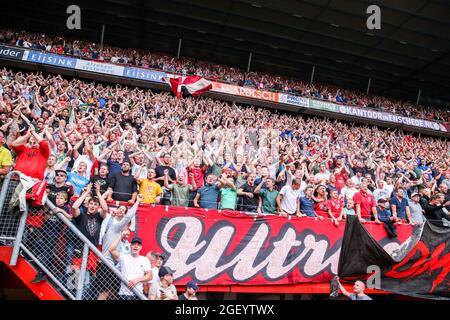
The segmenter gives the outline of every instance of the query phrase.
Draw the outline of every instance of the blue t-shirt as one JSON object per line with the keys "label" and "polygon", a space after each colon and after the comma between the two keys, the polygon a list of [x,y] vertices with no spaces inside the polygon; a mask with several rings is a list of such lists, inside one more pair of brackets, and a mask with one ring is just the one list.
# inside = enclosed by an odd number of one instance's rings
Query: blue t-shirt
{"label": "blue t-shirt", "polygon": [[216,209],[217,209],[217,202],[220,189],[214,184],[215,185],[206,185],[200,188],[197,192],[200,196],[199,204],[201,208]]}
{"label": "blue t-shirt", "polygon": [[401,202],[397,197],[398,196],[393,196],[390,203],[392,207],[392,205],[395,205],[397,210],[397,217],[401,219],[405,219],[406,217],[406,207],[408,207],[408,201],[406,198],[402,198]]}
{"label": "blue t-shirt", "polygon": [[122,166],[119,162],[108,159],[107,162],[107,163],[109,170],[108,179],[110,179],[122,170]]}
{"label": "blue t-shirt", "polygon": [[73,172],[69,172],[67,176],[67,182],[71,183],[73,186],[76,193],[76,194],[81,195],[82,193],[82,189],[86,187],[88,185],[89,181],[90,180],[83,176],[79,176],[77,173]]}
{"label": "blue t-shirt", "polygon": [[315,217],[315,215],[314,204],[315,204],[313,199],[308,199],[305,195],[304,197],[300,197],[300,211],[301,213],[311,217]]}
{"label": "blue t-shirt", "polygon": [[100,108],[101,109],[103,109],[107,102],[104,98],[100,97],[102,98],[99,98]]}
{"label": "blue t-shirt", "polygon": [[380,207],[376,207],[378,216],[378,219],[382,222],[388,222],[390,221],[391,213],[390,211],[386,209],[382,210]]}

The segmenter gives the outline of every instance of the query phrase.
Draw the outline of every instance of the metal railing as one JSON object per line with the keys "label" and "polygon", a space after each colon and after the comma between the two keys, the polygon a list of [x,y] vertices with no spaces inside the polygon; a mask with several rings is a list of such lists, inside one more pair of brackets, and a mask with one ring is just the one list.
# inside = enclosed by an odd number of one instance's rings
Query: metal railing
{"label": "metal railing", "polygon": [[[0,196],[0,240],[8,240],[0,245],[14,245],[9,265],[15,265],[20,254],[32,264],[42,276],[46,278],[66,299],[79,300],[117,300],[121,282],[124,286],[128,286],[128,280],[122,275],[120,271],[110,260],[106,259],[98,248],[93,244],[78,230],[77,226],[61,213],[54,211],[55,205],[48,200],[44,206],[38,207],[27,206],[25,212],[15,212],[10,209],[10,202],[18,185],[17,172],[11,172],[5,179]],[[147,300],[143,292],[134,287],[131,291],[136,299]]]}
{"label": "metal railing", "polygon": [[18,229],[20,219],[20,215],[17,209],[8,208],[10,204],[16,188],[19,183],[19,176],[15,173],[11,171],[4,179],[0,193],[0,244],[11,244],[15,240]]}

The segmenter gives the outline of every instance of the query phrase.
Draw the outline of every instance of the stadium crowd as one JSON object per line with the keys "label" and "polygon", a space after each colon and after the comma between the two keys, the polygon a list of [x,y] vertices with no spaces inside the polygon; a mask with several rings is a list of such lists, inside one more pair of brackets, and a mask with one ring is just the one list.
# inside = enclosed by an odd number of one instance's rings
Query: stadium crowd
{"label": "stadium crowd", "polygon": [[436,107],[417,105],[412,103],[364,93],[334,86],[315,83],[311,84],[299,79],[293,79],[275,75],[257,72],[246,72],[237,68],[198,60],[186,57],[176,58],[168,54],[158,53],[151,53],[145,50],[129,48],[126,49],[108,46],[101,48],[98,44],[86,41],[64,39],[63,37],[45,35],[23,31],[9,30],[1,30],[0,35],[0,42],[32,49],[41,50],[57,54],[61,54],[119,64],[124,64],[138,66],[144,68],[160,69],[169,72],[173,72],[186,75],[191,74],[199,75],[209,79],[243,86],[247,86],[265,90],[282,92],[354,106],[365,107],[415,118],[450,122],[449,110],[444,107],[440,108]]}
{"label": "stadium crowd", "polygon": [[[136,237],[126,246],[119,245],[128,237],[126,228],[140,203],[244,211],[250,214],[278,214],[282,216],[314,217],[319,220],[330,219],[336,226],[349,215],[357,215],[362,222],[369,220],[383,224],[391,237],[396,237],[396,226],[400,224],[420,224],[427,220],[441,226],[450,226],[450,146],[448,140],[426,137],[370,126],[359,126],[334,120],[305,117],[238,105],[202,97],[177,99],[169,93],[158,93],[143,89],[99,84],[37,73],[24,73],[3,69],[0,73],[0,173],[4,176],[13,168],[34,179],[47,181],[48,196],[76,225],[85,236],[96,245],[102,244],[103,254],[113,261],[121,261],[121,269],[129,265],[128,256],[141,257],[142,240]],[[145,283],[158,276],[159,280],[148,289],[149,299],[176,299],[173,284],[173,271],[165,266],[154,272],[159,253],[149,253],[150,264],[145,263],[145,270],[128,288],[138,287],[144,291]],[[114,216],[120,228],[110,228],[107,204],[118,203]],[[133,294],[122,285],[118,296],[123,299],[133,298]],[[190,283],[184,297],[193,297],[198,284]],[[101,298],[108,297],[109,288],[98,285]]]}
{"label": "stadium crowd", "polygon": [[[1,73],[0,129],[6,144],[18,155],[16,169],[24,170],[33,178],[46,180],[50,185],[61,184],[59,173],[64,172],[68,183],[73,187],[73,195],[79,197],[89,183],[99,183],[105,201],[121,201],[133,206],[139,193],[143,195],[143,204],[154,203],[272,213],[299,213],[289,196],[283,193],[294,184],[300,198],[309,192],[307,185],[313,188],[314,209],[304,214],[331,217],[327,211],[333,199],[342,199],[347,206],[361,187],[367,187],[366,193],[374,195],[375,201],[381,198],[391,200],[396,198],[398,190],[404,190],[402,198],[408,199],[418,191],[426,198],[439,190],[448,196],[449,178],[449,145],[447,140],[416,136],[393,130],[384,130],[374,127],[351,125],[327,119],[305,118],[250,107],[246,108],[212,99],[189,97],[179,101],[168,93],[155,93],[151,91],[90,83],[75,79],[70,81],[57,76],[44,77],[40,74],[13,72],[3,69]],[[41,146],[41,159],[30,163],[21,161],[21,147],[26,143],[33,148]],[[282,193],[283,199],[276,196],[277,191]]]}

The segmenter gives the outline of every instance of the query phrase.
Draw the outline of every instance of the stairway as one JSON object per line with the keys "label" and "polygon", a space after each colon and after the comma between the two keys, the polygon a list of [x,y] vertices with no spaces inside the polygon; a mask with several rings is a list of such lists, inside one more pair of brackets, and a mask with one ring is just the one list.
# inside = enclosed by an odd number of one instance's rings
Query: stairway
{"label": "stairway", "polygon": [[[9,246],[0,246],[0,263],[3,262],[27,287],[38,299],[43,300],[65,300],[64,296],[47,281],[45,281],[35,284],[31,283],[37,273],[35,269],[28,261],[21,257],[19,257],[16,266],[10,266],[9,264],[13,248]],[[13,281],[12,277],[9,281]]]}

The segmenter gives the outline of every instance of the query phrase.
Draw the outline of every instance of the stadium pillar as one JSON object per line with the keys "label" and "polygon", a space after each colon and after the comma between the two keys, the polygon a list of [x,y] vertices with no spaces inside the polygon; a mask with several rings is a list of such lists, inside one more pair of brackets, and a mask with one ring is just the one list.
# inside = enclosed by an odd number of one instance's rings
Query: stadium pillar
{"label": "stadium pillar", "polygon": [[312,84],[314,79],[315,69],[315,65],[313,65],[310,79],[310,84]]}
{"label": "stadium pillar", "polygon": [[369,77],[367,85],[366,94],[369,94],[371,83],[371,77]]}
{"label": "stadium pillar", "polygon": [[421,89],[419,89],[417,97],[416,104],[419,105],[421,96]]}
{"label": "stadium pillar", "polygon": [[103,24],[102,27],[101,35],[100,44],[100,48],[102,51],[103,47],[104,38],[105,28],[105,24]]}
{"label": "stadium pillar", "polygon": [[177,58],[178,58],[180,57],[181,49],[182,42],[182,38],[179,38],[178,47],[177,54]]}
{"label": "stadium pillar", "polygon": [[252,57],[252,52],[250,52],[249,55],[247,67],[247,72],[251,71],[250,70]]}

